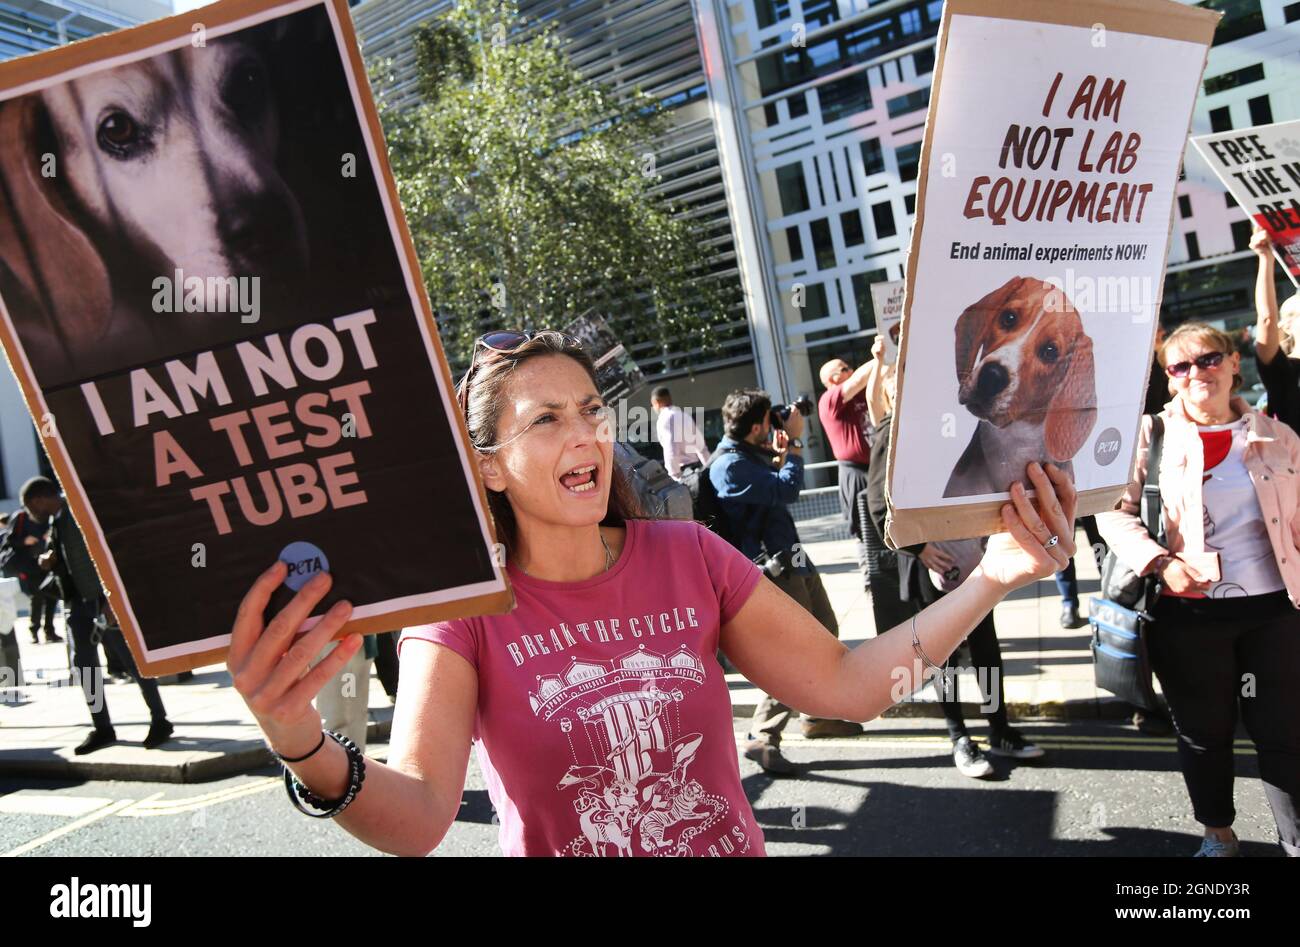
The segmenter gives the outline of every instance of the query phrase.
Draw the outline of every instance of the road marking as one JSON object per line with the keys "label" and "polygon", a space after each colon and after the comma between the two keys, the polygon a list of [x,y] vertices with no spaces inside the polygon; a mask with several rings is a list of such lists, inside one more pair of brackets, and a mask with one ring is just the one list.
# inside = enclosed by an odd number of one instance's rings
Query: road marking
{"label": "road marking", "polygon": [[0,812],[8,814],[71,817],[81,817],[110,804],[114,800],[109,798],[46,794],[26,790],[0,797]]}
{"label": "road marking", "polygon": [[121,799],[68,824],[36,838],[0,856],[1,857],[15,857],[20,856],[59,838],[118,812],[134,804],[136,800],[130,799]]}
{"label": "road marking", "polygon": [[144,801],[128,810],[118,814],[133,817],[146,817],[176,815],[201,809],[258,794],[282,784],[282,778],[264,777],[255,781],[201,795],[170,800],[156,798]]}

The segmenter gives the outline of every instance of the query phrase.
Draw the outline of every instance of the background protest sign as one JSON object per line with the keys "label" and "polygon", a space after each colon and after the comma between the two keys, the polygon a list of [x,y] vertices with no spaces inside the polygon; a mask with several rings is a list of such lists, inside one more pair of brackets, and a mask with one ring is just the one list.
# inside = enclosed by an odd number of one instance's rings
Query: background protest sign
{"label": "background protest sign", "polygon": [[253,579],[278,557],[290,562],[291,576],[270,603],[277,611],[300,585],[325,568],[336,581],[320,612],[342,597],[356,606],[348,631],[375,632],[455,616],[506,611],[512,602],[445,360],[396,193],[347,6],[342,0],[232,0],[0,66],[0,338],[141,670],[154,675],[211,663],[223,656],[237,605]]}
{"label": "background protest sign", "polygon": [[1193,105],[1218,14],[1167,0],[1096,0],[1064,4],[1042,0],[950,0],[945,4],[919,171],[916,219],[909,256],[893,430],[888,463],[890,545],[984,535],[1000,530],[999,508],[1028,462],[1052,460],[1071,472],[1080,494],[1080,514],[1110,509],[1128,477],[1154,340],[1176,183]]}
{"label": "background protest sign", "polygon": [[602,398],[608,404],[612,404],[631,395],[644,386],[644,377],[637,363],[610,327],[605,319],[593,310],[589,310],[571,321],[564,329],[564,333],[580,341],[593,360],[597,374],[597,386]]}
{"label": "background protest sign", "polygon": [[1270,235],[1276,256],[1294,285],[1300,288],[1300,121],[1290,121],[1195,137],[1191,139],[1200,155],[1247,214]]}
{"label": "background protest sign", "polygon": [[898,345],[906,283],[902,280],[872,283],[871,290],[877,331],[884,341],[883,364],[893,364],[897,362]]}

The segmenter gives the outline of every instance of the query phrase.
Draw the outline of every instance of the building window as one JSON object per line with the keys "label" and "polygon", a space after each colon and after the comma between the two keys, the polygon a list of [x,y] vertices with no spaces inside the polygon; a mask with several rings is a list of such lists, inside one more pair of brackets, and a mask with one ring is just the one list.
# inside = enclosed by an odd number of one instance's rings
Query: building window
{"label": "building window", "polygon": [[859,245],[865,242],[865,238],[860,211],[855,209],[841,214],[840,218],[842,234],[846,247]]}
{"label": "building window", "polygon": [[1237,205],[1234,197],[1231,192],[1225,192],[1225,203],[1227,208],[1232,208]]}
{"label": "building window", "polygon": [[799,227],[787,227],[785,232],[788,246],[789,256],[792,261],[803,260],[803,255],[802,242],[800,236]]}
{"label": "building window", "polygon": [[872,103],[868,79],[865,71],[817,88],[823,123],[828,124],[846,116],[870,108]]}
{"label": "building window", "polygon": [[1193,215],[1189,196],[1181,194],[1178,198],[1178,205],[1181,218],[1187,218]]}
{"label": "building window", "polygon": [[932,72],[935,60],[935,52],[933,47],[931,47],[913,54],[913,60],[916,73],[918,77]]}
{"label": "building window", "polygon": [[1232,129],[1230,110],[1230,106],[1225,106],[1210,110],[1209,115],[1213,132],[1219,132],[1228,131]]}
{"label": "building window", "polygon": [[864,168],[864,174],[869,175],[883,172],[885,168],[880,140],[874,138],[862,142],[861,146]]}
{"label": "building window", "polygon": [[872,206],[873,221],[877,238],[883,238],[895,236],[897,232],[891,203],[887,201]]}
{"label": "building window", "polygon": [[1255,65],[1206,79],[1204,83],[1205,94],[1214,94],[1265,79],[1263,64],[1257,63]]}
{"label": "building window", "polygon": [[909,217],[915,214],[916,194],[906,194],[904,197],[905,211]]}
{"label": "building window", "polygon": [[874,303],[870,288],[873,283],[881,282],[887,280],[887,270],[880,269],[852,275],[851,281],[859,319],[859,325],[862,330],[875,328],[877,324],[874,309]]}
{"label": "building window", "polygon": [[1186,233],[1185,240],[1189,260],[1199,260],[1201,257],[1198,238],[1195,233]]}
{"label": "building window", "polygon": [[1231,230],[1235,252],[1248,250],[1253,230],[1253,223],[1249,220],[1245,220],[1235,222],[1231,224]]}
{"label": "building window", "polygon": [[899,180],[903,182],[911,181],[916,179],[918,172],[919,159],[921,151],[921,142],[916,142],[896,149],[896,158],[898,165]]}
{"label": "building window", "polygon": [[790,14],[790,7],[789,0],[753,0],[756,20],[761,28],[769,27],[780,21],[787,19]]}
{"label": "building window", "polygon": [[836,0],[804,0],[802,7],[803,21],[808,31],[828,25],[837,20]]}
{"label": "building window", "polygon": [[1269,124],[1273,122],[1272,113],[1268,94],[1250,99],[1248,103],[1252,125],[1258,125]]}
{"label": "building window", "polygon": [[1259,0],[1203,0],[1198,6],[1218,11],[1224,14],[1216,30],[1212,44],[1215,46],[1264,31],[1265,25]]}
{"label": "building window", "polygon": [[791,119],[805,116],[808,112],[807,98],[805,93],[801,93],[787,98],[787,105]]}
{"label": "building window", "polygon": [[805,305],[799,310],[801,321],[807,322],[823,318],[829,315],[828,300],[825,285],[820,283],[805,286],[804,301]]}
{"label": "building window", "polygon": [[783,214],[789,215],[809,209],[809,202],[802,163],[795,163],[777,169],[776,174]]}
{"label": "building window", "polygon": [[889,116],[893,118],[925,108],[929,104],[930,89],[927,87],[907,94],[890,99],[886,103]]}
{"label": "building window", "polygon": [[832,269],[836,263],[835,251],[828,219],[823,218],[810,222],[810,231],[814,254],[818,269]]}
{"label": "building window", "polygon": [[1290,23],[1300,19],[1300,2],[1287,4],[1283,9],[1286,23]]}

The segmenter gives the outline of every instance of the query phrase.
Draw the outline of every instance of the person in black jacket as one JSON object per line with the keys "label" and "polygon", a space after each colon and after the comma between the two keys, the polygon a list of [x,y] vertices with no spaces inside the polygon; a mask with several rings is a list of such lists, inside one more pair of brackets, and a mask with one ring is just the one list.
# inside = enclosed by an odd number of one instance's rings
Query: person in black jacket
{"label": "person in black jacket", "polygon": [[40,587],[47,574],[38,565],[37,559],[44,551],[50,522],[32,510],[28,490],[36,480],[30,480],[19,490],[22,508],[12,515],[3,542],[13,548],[12,568],[8,571],[18,579],[21,591],[30,598],[30,633],[34,644],[39,642],[39,633],[43,623],[45,639],[48,643],[62,643],[64,639],[55,632],[55,621],[59,600]]}
{"label": "person in black jacket", "polygon": [[[1019,759],[1036,759],[1045,755],[1042,749],[1026,740],[1009,725],[1002,685],[1003,666],[992,611],[975,627],[966,640],[981,687],[988,692],[980,711],[989,725],[988,743],[992,754]],[[929,570],[942,574],[957,570],[960,564],[946,551],[933,543],[923,543],[897,549],[897,562],[900,594],[915,613],[944,596],[929,578]],[[958,692],[956,652],[945,665],[943,674],[934,679],[953,746],[954,764],[963,775],[979,778],[993,775],[993,768],[967,732]],[[873,521],[882,536],[886,535],[887,485],[885,470],[892,431],[893,379],[887,379],[884,390],[885,401],[890,412],[876,424],[871,452],[870,475],[868,479],[868,507]]]}
{"label": "person in black jacket", "polygon": [[52,527],[49,549],[37,561],[43,570],[55,572],[68,605],[67,623],[73,646],[72,653],[75,676],[80,682],[93,723],[92,732],[73,752],[80,756],[117,742],[117,738],[107,707],[103,673],[98,661],[97,644],[101,638],[106,651],[113,653],[139,685],[151,715],[151,725],[144,742],[144,747],[153,748],[167,741],[173,731],[160,695],[157,681],[140,676],[126,644],[109,610],[105,608],[101,585],[81,532],[55,483],[43,477],[34,479],[24,486],[24,494],[30,496],[33,510],[50,519]]}

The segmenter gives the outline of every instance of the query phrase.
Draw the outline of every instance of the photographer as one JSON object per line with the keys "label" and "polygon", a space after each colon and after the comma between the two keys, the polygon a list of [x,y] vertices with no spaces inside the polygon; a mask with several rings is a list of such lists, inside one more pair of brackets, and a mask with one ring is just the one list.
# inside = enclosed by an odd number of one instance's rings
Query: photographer
{"label": "photographer", "polygon": [[[718,457],[707,469],[721,509],[729,522],[731,535],[739,538],[738,548],[746,557],[759,562],[768,578],[838,638],[838,624],[819,575],[801,547],[796,527],[787,505],[796,501],[803,487],[802,435],[804,427],[803,413],[794,405],[774,409],[766,392],[748,389],[730,393],[721,409],[726,433],[717,448]],[[772,774],[789,775],[796,770],[780,753],[781,734],[792,712],[789,707],[765,695],[755,710],[745,755]],[[863,731],[859,724],[839,720],[802,717],[802,731],[806,738],[858,735]]]}

